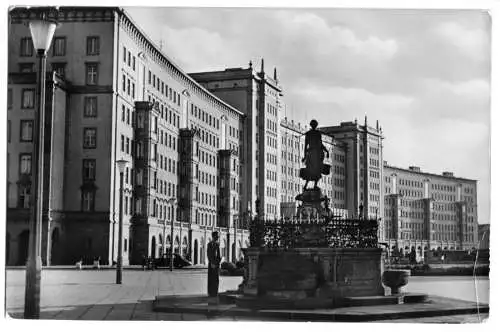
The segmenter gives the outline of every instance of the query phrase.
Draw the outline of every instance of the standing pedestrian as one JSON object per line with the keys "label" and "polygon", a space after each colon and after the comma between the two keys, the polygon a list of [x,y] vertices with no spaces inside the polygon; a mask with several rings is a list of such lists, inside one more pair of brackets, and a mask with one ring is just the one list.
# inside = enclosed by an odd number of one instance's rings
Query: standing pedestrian
{"label": "standing pedestrian", "polygon": [[208,268],[208,291],[209,301],[217,303],[218,292],[219,284],[219,268],[221,260],[220,252],[219,239],[219,235],[217,231],[213,231],[212,234],[212,240],[208,243],[207,248],[207,254],[209,263]]}

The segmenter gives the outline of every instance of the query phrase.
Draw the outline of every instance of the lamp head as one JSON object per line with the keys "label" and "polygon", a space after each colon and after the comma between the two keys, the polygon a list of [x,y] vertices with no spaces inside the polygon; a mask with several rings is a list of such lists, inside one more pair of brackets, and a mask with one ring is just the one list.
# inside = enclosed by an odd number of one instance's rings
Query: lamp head
{"label": "lamp head", "polygon": [[30,19],[28,23],[30,30],[33,43],[35,49],[39,52],[45,53],[49,48],[53,38],[55,30],[57,26],[58,11],[58,7],[28,7],[28,10],[34,15],[33,19]]}
{"label": "lamp head", "polygon": [[34,20],[29,22],[29,25],[33,43],[34,47],[37,51],[42,51],[45,53],[50,46],[57,24],[54,22],[43,20]]}
{"label": "lamp head", "polygon": [[116,161],[116,163],[118,167],[120,173],[123,173],[127,164],[128,164],[128,161],[123,159]]}

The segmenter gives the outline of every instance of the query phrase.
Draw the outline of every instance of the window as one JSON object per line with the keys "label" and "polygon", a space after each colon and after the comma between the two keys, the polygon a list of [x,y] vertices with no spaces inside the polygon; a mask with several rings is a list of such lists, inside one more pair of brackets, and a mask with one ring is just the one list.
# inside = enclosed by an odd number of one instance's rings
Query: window
{"label": "window", "polygon": [[19,72],[22,73],[29,73],[34,72],[34,63],[19,63]]}
{"label": "window", "polygon": [[95,181],[96,177],[96,160],[94,159],[83,159],[82,176],[83,181]]}
{"label": "window", "polygon": [[94,211],[95,205],[95,191],[93,190],[86,190],[82,192],[82,211]]}
{"label": "window", "polygon": [[127,126],[128,125],[130,125],[130,109],[127,108],[126,119]]}
{"label": "window", "polygon": [[35,90],[33,89],[23,89],[22,94],[22,100],[21,104],[23,109],[27,109],[34,108],[34,94]]}
{"label": "window", "polygon": [[19,170],[20,174],[31,174],[32,166],[32,158],[31,154],[21,154],[20,157]]}
{"label": "window", "polygon": [[20,56],[25,57],[31,57],[33,54],[33,46],[32,39],[30,38],[23,38],[22,37],[21,42]]}
{"label": "window", "polygon": [[8,143],[12,142],[11,141],[11,120],[8,120],[7,129]]}
{"label": "window", "polygon": [[135,83],[132,83],[132,97],[135,98]]}
{"label": "window", "polygon": [[131,54],[129,50],[128,55],[128,61],[127,62],[128,66],[131,66]]}
{"label": "window", "polygon": [[32,142],[33,140],[33,120],[21,120],[20,125],[20,141],[23,142]]}
{"label": "window", "polygon": [[8,109],[11,109],[13,105],[13,90],[9,88],[8,90],[7,99],[8,105]]}
{"label": "window", "polygon": [[97,117],[97,97],[95,96],[93,97],[85,97],[84,100],[84,117]]}
{"label": "window", "polygon": [[52,63],[52,71],[54,71],[60,76],[64,78],[65,77],[65,73],[66,63]]}
{"label": "window", "polygon": [[19,184],[18,194],[19,192],[18,201],[18,207],[26,209],[30,208],[31,185],[32,184]]}
{"label": "window", "polygon": [[96,148],[96,135],[97,129],[95,128],[84,128],[83,137],[83,148],[89,149],[93,149]]}
{"label": "window", "polygon": [[55,37],[53,41],[53,51],[52,49],[53,56],[65,56],[66,50],[66,38],[64,37]]}
{"label": "window", "polygon": [[135,72],[135,66],[136,60],[135,56],[133,56],[132,61],[132,67]]}
{"label": "window", "polygon": [[91,37],[87,37],[87,55],[99,55],[100,50],[100,46],[99,37],[97,36],[89,36]]}
{"label": "window", "polygon": [[124,73],[122,76],[122,89],[125,93],[126,89],[126,77]]}
{"label": "window", "polygon": [[95,85],[97,84],[98,76],[98,64],[96,63],[87,63],[86,66],[86,84],[89,85]]}

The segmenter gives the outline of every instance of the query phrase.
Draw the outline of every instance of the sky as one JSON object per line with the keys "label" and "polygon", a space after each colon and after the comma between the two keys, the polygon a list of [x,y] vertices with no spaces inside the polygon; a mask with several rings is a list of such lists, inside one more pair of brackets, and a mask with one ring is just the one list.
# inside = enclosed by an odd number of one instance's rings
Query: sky
{"label": "sky", "polygon": [[247,67],[250,60],[260,70],[261,58],[265,59],[265,70],[270,76],[276,67],[279,81],[283,88],[287,117],[306,124],[314,117],[321,126],[336,125],[344,121],[363,121],[366,114],[370,126],[378,120],[384,131],[384,159],[391,165],[403,168],[419,166],[423,172],[440,173],[451,170],[456,176],[478,180],[478,207],[479,223],[490,223],[490,125],[491,19],[487,11],[479,10],[340,9],[214,8],[157,8],[126,7],[127,12],[159,46],[161,40],[162,50],[186,72],[208,71],[236,67]]}

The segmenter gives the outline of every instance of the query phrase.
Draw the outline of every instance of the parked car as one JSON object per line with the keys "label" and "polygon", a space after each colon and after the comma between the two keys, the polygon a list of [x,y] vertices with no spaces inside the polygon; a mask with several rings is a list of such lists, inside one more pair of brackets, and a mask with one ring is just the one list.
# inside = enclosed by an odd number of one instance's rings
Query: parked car
{"label": "parked car", "polygon": [[[190,261],[180,255],[176,253],[174,255],[174,262],[173,264],[174,268],[182,268],[187,266],[191,266],[192,264]],[[161,257],[154,260],[155,267],[170,267],[170,254],[166,254]]]}

